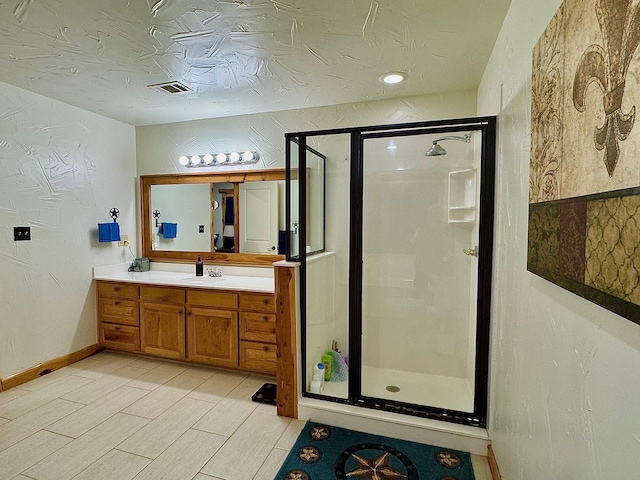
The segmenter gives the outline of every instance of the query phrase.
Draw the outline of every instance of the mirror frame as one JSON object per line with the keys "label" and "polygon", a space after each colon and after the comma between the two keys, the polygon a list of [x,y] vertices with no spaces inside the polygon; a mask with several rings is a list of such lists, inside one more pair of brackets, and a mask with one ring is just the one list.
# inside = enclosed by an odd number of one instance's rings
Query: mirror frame
{"label": "mirror frame", "polygon": [[152,249],[150,225],[151,225],[151,185],[218,183],[232,183],[237,184],[258,181],[285,181],[285,169],[261,169],[259,170],[226,171],[218,172],[172,174],[140,175],[142,256],[152,261],[178,262],[183,263],[195,261],[197,256],[201,256],[204,262],[210,262],[234,265],[269,266],[274,262],[286,259],[284,255],[279,255],[244,253],[231,253],[157,250]]}

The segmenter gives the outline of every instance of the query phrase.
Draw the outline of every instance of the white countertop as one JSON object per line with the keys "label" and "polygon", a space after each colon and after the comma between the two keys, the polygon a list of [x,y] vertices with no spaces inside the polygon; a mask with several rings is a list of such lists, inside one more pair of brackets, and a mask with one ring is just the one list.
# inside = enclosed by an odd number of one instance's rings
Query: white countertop
{"label": "white countertop", "polygon": [[274,293],[274,281],[273,277],[233,275],[223,275],[223,277],[210,277],[206,276],[196,277],[194,273],[152,270],[145,272],[98,272],[94,269],[94,279],[99,280],[173,286],[227,290],[237,290],[267,293]]}

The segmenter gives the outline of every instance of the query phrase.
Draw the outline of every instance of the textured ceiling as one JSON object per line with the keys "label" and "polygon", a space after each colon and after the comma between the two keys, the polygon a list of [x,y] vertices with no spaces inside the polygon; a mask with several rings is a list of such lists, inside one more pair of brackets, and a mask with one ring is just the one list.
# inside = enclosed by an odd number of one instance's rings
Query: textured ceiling
{"label": "textured ceiling", "polygon": [[[0,80],[29,90],[133,125],[143,125],[364,101],[476,88],[511,0],[277,0],[1,0],[0,5]],[[390,69],[408,72],[409,79],[401,85],[383,86],[377,78]],[[146,86],[173,80],[181,82],[193,91],[172,95]]]}

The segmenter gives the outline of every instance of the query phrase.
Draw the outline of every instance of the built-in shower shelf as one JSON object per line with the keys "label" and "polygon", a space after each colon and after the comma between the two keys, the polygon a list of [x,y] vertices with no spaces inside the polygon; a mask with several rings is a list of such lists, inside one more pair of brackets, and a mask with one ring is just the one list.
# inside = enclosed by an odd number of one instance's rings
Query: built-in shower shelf
{"label": "built-in shower shelf", "polygon": [[454,171],[449,173],[449,188],[448,211],[448,223],[474,223],[476,219],[476,169],[467,169],[465,170]]}

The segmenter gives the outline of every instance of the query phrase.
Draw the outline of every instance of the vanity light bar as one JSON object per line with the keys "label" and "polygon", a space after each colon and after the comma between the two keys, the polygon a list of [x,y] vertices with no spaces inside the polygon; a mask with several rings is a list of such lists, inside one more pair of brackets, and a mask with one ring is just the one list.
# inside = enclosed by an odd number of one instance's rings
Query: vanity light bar
{"label": "vanity light bar", "polygon": [[181,156],[178,160],[180,164],[189,168],[200,167],[212,167],[234,165],[256,164],[260,160],[260,156],[258,152],[252,151],[247,151],[243,152],[219,153],[215,155],[211,154],[187,156]]}

